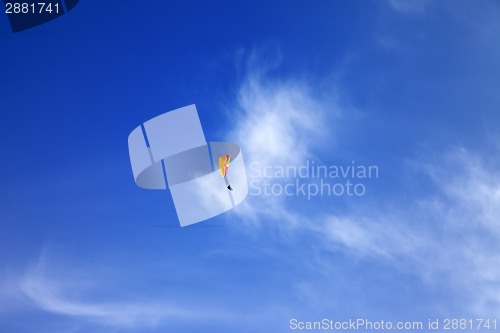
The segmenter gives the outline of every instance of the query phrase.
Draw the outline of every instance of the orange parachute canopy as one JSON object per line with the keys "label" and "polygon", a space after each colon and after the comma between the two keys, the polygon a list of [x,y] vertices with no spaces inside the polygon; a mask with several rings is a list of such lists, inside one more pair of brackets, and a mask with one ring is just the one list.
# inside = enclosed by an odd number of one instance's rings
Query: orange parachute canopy
{"label": "orange parachute canopy", "polygon": [[231,155],[227,154],[226,155],[220,156],[218,160],[219,167],[220,171],[222,177],[225,177],[227,173],[230,162]]}

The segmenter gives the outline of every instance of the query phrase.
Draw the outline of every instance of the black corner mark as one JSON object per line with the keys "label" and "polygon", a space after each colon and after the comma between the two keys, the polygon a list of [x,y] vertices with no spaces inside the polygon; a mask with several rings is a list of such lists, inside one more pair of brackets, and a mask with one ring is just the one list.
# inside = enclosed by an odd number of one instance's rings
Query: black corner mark
{"label": "black corner mark", "polygon": [[4,0],[4,10],[8,17],[13,33],[29,29],[52,20],[63,15],[67,11],[72,10],[80,0]]}

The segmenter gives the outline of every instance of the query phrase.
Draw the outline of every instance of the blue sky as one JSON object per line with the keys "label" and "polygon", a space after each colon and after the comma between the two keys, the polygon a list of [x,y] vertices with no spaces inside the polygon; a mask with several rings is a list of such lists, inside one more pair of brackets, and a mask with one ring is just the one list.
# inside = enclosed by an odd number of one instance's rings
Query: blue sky
{"label": "blue sky", "polygon": [[[1,60],[0,125],[0,332],[288,332],[290,319],[313,321],[328,318],[340,321],[356,318],[399,321],[425,321],[429,318],[500,318],[500,130],[500,42],[500,5],[495,1],[275,1],[263,2],[241,1],[131,2],[82,0],[71,12],[51,22],[20,33],[11,34],[5,14],[0,19]],[[134,185],[127,149],[127,135],[139,124],[166,111],[195,103],[208,141],[233,141],[240,145],[249,171],[250,164],[299,166],[309,160],[325,165],[377,165],[380,177],[366,181],[366,194],[359,197],[250,196],[237,209],[192,227],[180,228],[169,191],[145,191]],[[290,180],[249,176],[249,180],[284,184]]]}

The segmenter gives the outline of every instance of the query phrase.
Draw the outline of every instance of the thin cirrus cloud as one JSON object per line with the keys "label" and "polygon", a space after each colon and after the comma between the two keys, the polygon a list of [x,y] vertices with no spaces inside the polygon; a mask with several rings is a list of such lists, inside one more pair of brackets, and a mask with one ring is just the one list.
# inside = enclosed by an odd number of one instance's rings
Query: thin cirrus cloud
{"label": "thin cirrus cloud", "polygon": [[[271,67],[267,64],[258,66],[259,52],[253,52],[247,68],[248,72],[239,89],[237,101],[232,109],[236,110],[235,124],[228,136],[241,144],[247,166],[247,173],[249,177],[249,182],[271,180],[262,170],[268,165],[283,166],[291,165],[298,166],[308,159],[314,158],[315,152],[314,147],[319,147],[327,140],[332,140],[331,132],[326,128],[326,124],[331,124],[340,114],[340,106],[330,98],[328,102],[313,94],[313,87],[306,79],[290,79],[286,80],[272,79],[268,76]],[[248,199],[237,211],[248,221],[250,216],[254,226],[260,224],[259,218],[280,219],[290,225],[297,223],[301,217],[289,212],[286,208],[285,197],[263,197],[251,196],[251,191]],[[281,181],[275,178],[273,182]]]}
{"label": "thin cirrus cloud", "polygon": [[500,183],[497,168],[485,168],[485,159],[460,147],[444,155],[438,165],[422,165],[429,177],[434,183],[436,191],[418,201],[414,207],[401,206],[390,212],[374,211],[368,216],[354,213],[342,216],[330,216],[322,227],[314,229],[318,237],[324,239],[326,244],[334,250],[348,252],[359,256],[393,262],[394,267],[410,271],[433,285],[450,286],[459,294],[468,297],[469,301],[464,309],[479,315],[494,314],[500,307],[500,299],[498,289],[500,278],[500,258],[498,254],[500,237]]}
{"label": "thin cirrus cloud", "polygon": [[283,164],[295,164],[300,163],[309,156],[311,146],[318,142],[325,130],[326,111],[333,109],[327,107],[322,103],[312,96],[310,87],[307,82],[299,80],[289,80],[284,82],[269,80],[264,72],[252,70],[241,87],[238,96],[238,108],[240,112],[237,125],[235,130],[236,136],[245,146],[245,152],[250,158],[250,162],[258,162],[264,165],[272,163],[276,165]]}
{"label": "thin cirrus cloud", "polygon": [[[402,202],[387,210],[373,203],[368,207],[357,207],[351,211],[335,212],[335,207],[322,207],[315,216],[301,211],[296,199],[283,196],[248,197],[249,203],[239,211],[243,219],[254,221],[254,226],[259,226],[259,220],[276,221],[275,227],[300,235],[314,236],[326,253],[336,252],[374,262],[388,263],[396,270],[409,272],[420,277],[426,284],[451,287],[454,293],[469,300],[462,308],[465,313],[492,314],[500,308],[500,295],[498,291],[500,276],[500,259],[498,255],[500,236],[500,188],[499,170],[494,163],[487,163],[483,151],[473,151],[463,148],[449,147],[448,151],[428,152],[428,156],[415,156],[413,170],[415,178],[432,184],[430,191],[408,203]],[[260,70],[258,75],[249,75],[240,90],[238,107],[241,111],[236,126],[236,140],[242,143],[247,162],[260,161],[260,165],[297,165],[314,156],[321,139],[314,133],[326,120],[330,121],[344,112],[338,104],[328,104],[311,94],[311,85],[302,80],[281,80],[268,78]],[[267,177],[269,181],[278,182],[282,180]],[[255,179],[249,169],[250,182]],[[429,163],[432,156],[440,156]],[[400,162],[404,167],[406,163],[402,158]],[[309,289],[315,283],[308,283]]]}
{"label": "thin cirrus cloud", "polygon": [[28,269],[26,273],[19,280],[17,289],[20,295],[31,304],[43,311],[82,320],[99,325],[123,329],[150,328],[175,323],[200,319],[214,319],[222,317],[213,309],[200,309],[193,305],[181,304],[164,299],[160,296],[154,299],[127,299],[108,301],[95,299],[90,300],[88,294],[97,292],[106,295],[107,291],[106,281],[113,284],[120,283],[120,281],[101,279],[96,280],[95,276],[99,276],[99,270],[94,267],[87,267],[84,271],[92,273],[93,278],[85,278],[86,274],[68,274],[68,267],[64,265],[64,270],[58,269],[57,261],[43,250],[38,262]]}
{"label": "thin cirrus cloud", "polygon": [[[389,209],[358,206],[356,210],[336,212],[334,207],[321,206],[315,216],[301,211],[296,199],[284,197],[248,197],[248,204],[238,210],[243,220],[250,220],[253,231],[264,221],[295,236],[289,239],[299,242],[304,236],[313,239],[320,252],[319,264],[332,253],[340,253],[369,262],[389,264],[392,270],[410,272],[432,286],[445,286],[468,300],[463,307],[463,311],[485,315],[498,311],[500,302],[498,283],[500,279],[500,261],[498,243],[500,236],[500,181],[495,161],[486,163],[483,154],[462,148],[451,148],[449,152],[432,161],[425,155],[413,161],[421,171],[414,176],[424,178],[432,183],[432,191],[416,199],[412,205],[402,203]],[[314,132],[328,119],[336,118],[343,110],[336,104],[332,106],[313,95],[309,84],[302,80],[272,80],[262,76],[257,78],[250,75],[240,89],[239,106],[241,112],[237,118],[235,141],[241,143],[247,164],[256,161],[272,164],[299,164],[316,154],[316,147],[323,139]],[[26,272],[19,282],[19,293],[33,305],[44,311],[107,326],[126,329],[162,326],[177,322],[216,319],[230,320],[229,315],[236,316],[234,312],[202,308],[158,296],[148,300],[129,298],[109,301],[86,297],[89,292],[106,288],[102,281],[88,280],[66,274],[67,269],[55,268],[47,254],[42,253],[37,263]],[[296,282],[303,295],[321,295],[322,286],[314,280]],[[304,263],[311,258],[297,256],[297,263]],[[99,275],[95,268],[87,267],[92,276]],[[301,147],[298,152],[286,154],[296,147]],[[333,114],[329,114],[328,109],[333,108]]]}

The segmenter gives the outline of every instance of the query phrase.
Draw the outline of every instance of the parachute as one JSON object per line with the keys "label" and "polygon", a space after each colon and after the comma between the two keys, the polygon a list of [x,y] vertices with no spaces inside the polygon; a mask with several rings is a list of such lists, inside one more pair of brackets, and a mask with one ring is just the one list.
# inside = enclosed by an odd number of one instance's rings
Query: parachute
{"label": "parachute", "polygon": [[218,160],[219,167],[220,171],[222,177],[225,177],[227,173],[230,162],[230,158],[231,158],[230,154],[225,154],[227,155],[220,156]]}

